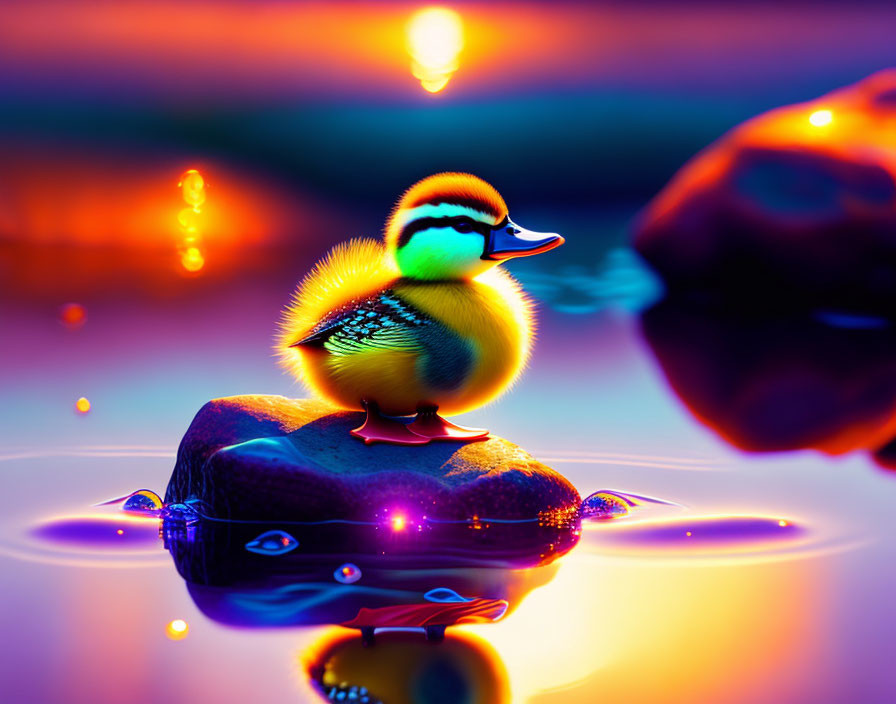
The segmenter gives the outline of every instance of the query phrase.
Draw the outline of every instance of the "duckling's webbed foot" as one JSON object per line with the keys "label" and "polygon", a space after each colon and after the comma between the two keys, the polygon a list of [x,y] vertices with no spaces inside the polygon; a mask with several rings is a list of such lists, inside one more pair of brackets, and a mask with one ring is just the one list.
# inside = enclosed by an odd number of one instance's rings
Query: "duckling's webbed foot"
{"label": "duckling's webbed foot", "polygon": [[437,414],[437,406],[431,405],[420,405],[418,409],[418,413],[415,420],[407,426],[411,431],[428,439],[435,440],[472,441],[486,439],[490,431],[484,429],[468,428],[449,422]]}
{"label": "duckling's webbed foot", "polygon": [[410,430],[408,425],[398,420],[382,416],[376,403],[371,401],[363,401],[367,416],[363,425],[350,431],[352,435],[361,439],[368,445],[378,442],[401,445],[422,445],[430,442],[430,438],[422,436]]}

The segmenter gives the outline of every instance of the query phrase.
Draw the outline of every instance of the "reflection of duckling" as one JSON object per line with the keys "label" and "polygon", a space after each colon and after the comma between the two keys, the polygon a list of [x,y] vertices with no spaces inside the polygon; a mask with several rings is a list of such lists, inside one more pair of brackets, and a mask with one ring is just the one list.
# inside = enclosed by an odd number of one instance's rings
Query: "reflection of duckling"
{"label": "reflection of duckling", "polygon": [[391,632],[382,635],[375,648],[365,648],[361,640],[335,630],[328,632],[301,656],[311,682],[324,701],[384,702],[388,704],[413,704],[440,702],[464,702],[468,704],[507,704],[511,697],[507,672],[498,654],[484,639],[465,633],[449,634],[438,647],[422,647],[418,637],[409,633]]}
{"label": "reflection of duckling", "polygon": [[[405,193],[387,223],[384,246],[370,239],[353,240],[336,248],[304,279],[284,317],[279,347],[286,365],[326,399],[343,408],[366,408],[367,422],[352,433],[368,442],[422,444],[434,439],[479,439],[488,431],[461,428],[438,417],[436,410],[455,415],[491,401],[515,380],[528,356],[532,324],[529,302],[511,276],[493,267],[505,259],[544,252],[564,243],[559,235],[527,232],[510,221],[504,200],[492,186],[469,174],[441,173],[420,181]],[[418,414],[410,425],[380,416],[380,412],[394,416]]]}

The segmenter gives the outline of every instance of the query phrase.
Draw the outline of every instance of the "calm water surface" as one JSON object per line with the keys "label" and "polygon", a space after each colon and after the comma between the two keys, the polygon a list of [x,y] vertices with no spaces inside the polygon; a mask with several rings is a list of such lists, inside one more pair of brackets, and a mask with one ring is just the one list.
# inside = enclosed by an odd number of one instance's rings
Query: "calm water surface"
{"label": "calm water surface", "polygon": [[[451,628],[445,644],[433,645],[399,634],[383,638],[373,650],[361,650],[356,633],[332,626],[252,630],[224,626],[201,615],[159,541],[127,523],[128,541],[103,548],[46,540],[30,532],[43,521],[92,513],[94,503],[144,487],[163,493],[180,437],[199,405],[211,397],[250,392],[302,394],[275,366],[270,353],[271,326],[285,291],[235,290],[219,298],[142,308],[123,304],[92,305],[88,324],[74,333],[59,326],[51,309],[5,309],[0,517],[0,616],[8,644],[0,666],[0,688],[6,701],[25,702],[315,702],[319,696],[308,673],[323,661],[356,684],[379,683],[381,695],[402,690],[404,673],[427,658],[449,663],[468,680],[453,685],[486,701],[539,702],[892,702],[896,697],[890,643],[894,629],[896,475],[882,468],[861,448],[834,456],[811,449],[747,454],[725,441],[737,415],[712,429],[698,419],[708,406],[689,398],[696,415],[672,389],[662,367],[675,370],[678,392],[704,388],[742,398],[739,382],[710,370],[695,330],[684,325],[676,365],[657,361],[635,315],[610,310],[568,315],[546,307],[532,367],[512,393],[463,420],[510,438],[571,479],[583,497],[602,488],[662,497],[683,507],[658,514],[645,509],[621,520],[588,525],[577,548],[532,578],[537,585],[499,623]],[[836,358],[853,404],[847,418],[822,423],[811,446],[838,432],[860,448],[866,435],[880,445],[880,412],[889,399],[858,394],[857,388],[887,389],[878,365]],[[737,528],[703,540],[703,528],[734,516],[784,522],[794,530],[786,535]],[[190,632],[180,641],[166,637],[166,626],[175,619],[185,620]],[[775,381],[761,375],[743,387],[760,395]],[[94,404],[87,415],[75,415],[72,404],[83,394]],[[818,382],[834,395],[837,379]],[[793,415],[783,403],[773,404],[787,419]]]}

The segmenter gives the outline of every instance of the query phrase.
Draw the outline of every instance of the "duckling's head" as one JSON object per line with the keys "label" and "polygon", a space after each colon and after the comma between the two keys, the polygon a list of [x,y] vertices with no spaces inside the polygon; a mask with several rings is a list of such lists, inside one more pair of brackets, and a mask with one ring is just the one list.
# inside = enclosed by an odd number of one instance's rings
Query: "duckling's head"
{"label": "duckling's head", "polygon": [[386,244],[403,276],[423,280],[472,279],[505,259],[536,254],[555,248],[565,242],[561,236],[553,233],[536,233],[521,228],[510,220],[505,202],[495,188],[478,177],[469,174],[448,172],[436,174],[420,181],[405,192],[389,218],[386,229]]}

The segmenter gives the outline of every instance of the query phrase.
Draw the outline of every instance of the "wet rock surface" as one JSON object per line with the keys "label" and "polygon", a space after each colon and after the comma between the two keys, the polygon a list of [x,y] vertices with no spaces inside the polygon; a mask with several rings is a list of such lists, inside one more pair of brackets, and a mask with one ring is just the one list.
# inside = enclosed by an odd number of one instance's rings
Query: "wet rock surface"
{"label": "wet rock surface", "polygon": [[253,395],[217,399],[206,404],[198,413],[182,441],[165,498],[166,503],[199,499],[206,514],[219,518],[259,521],[389,520],[388,511],[400,511],[410,521],[424,517],[452,521],[480,518],[505,519],[537,519],[551,524],[573,519],[580,501],[577,491],[561,474],[535,460],[518,446],[498,437],[472,443],[443,442],[415,448],[386,445],[366,446],[348,433],[364,419],[361,413],[338,411],[320,401]]}

